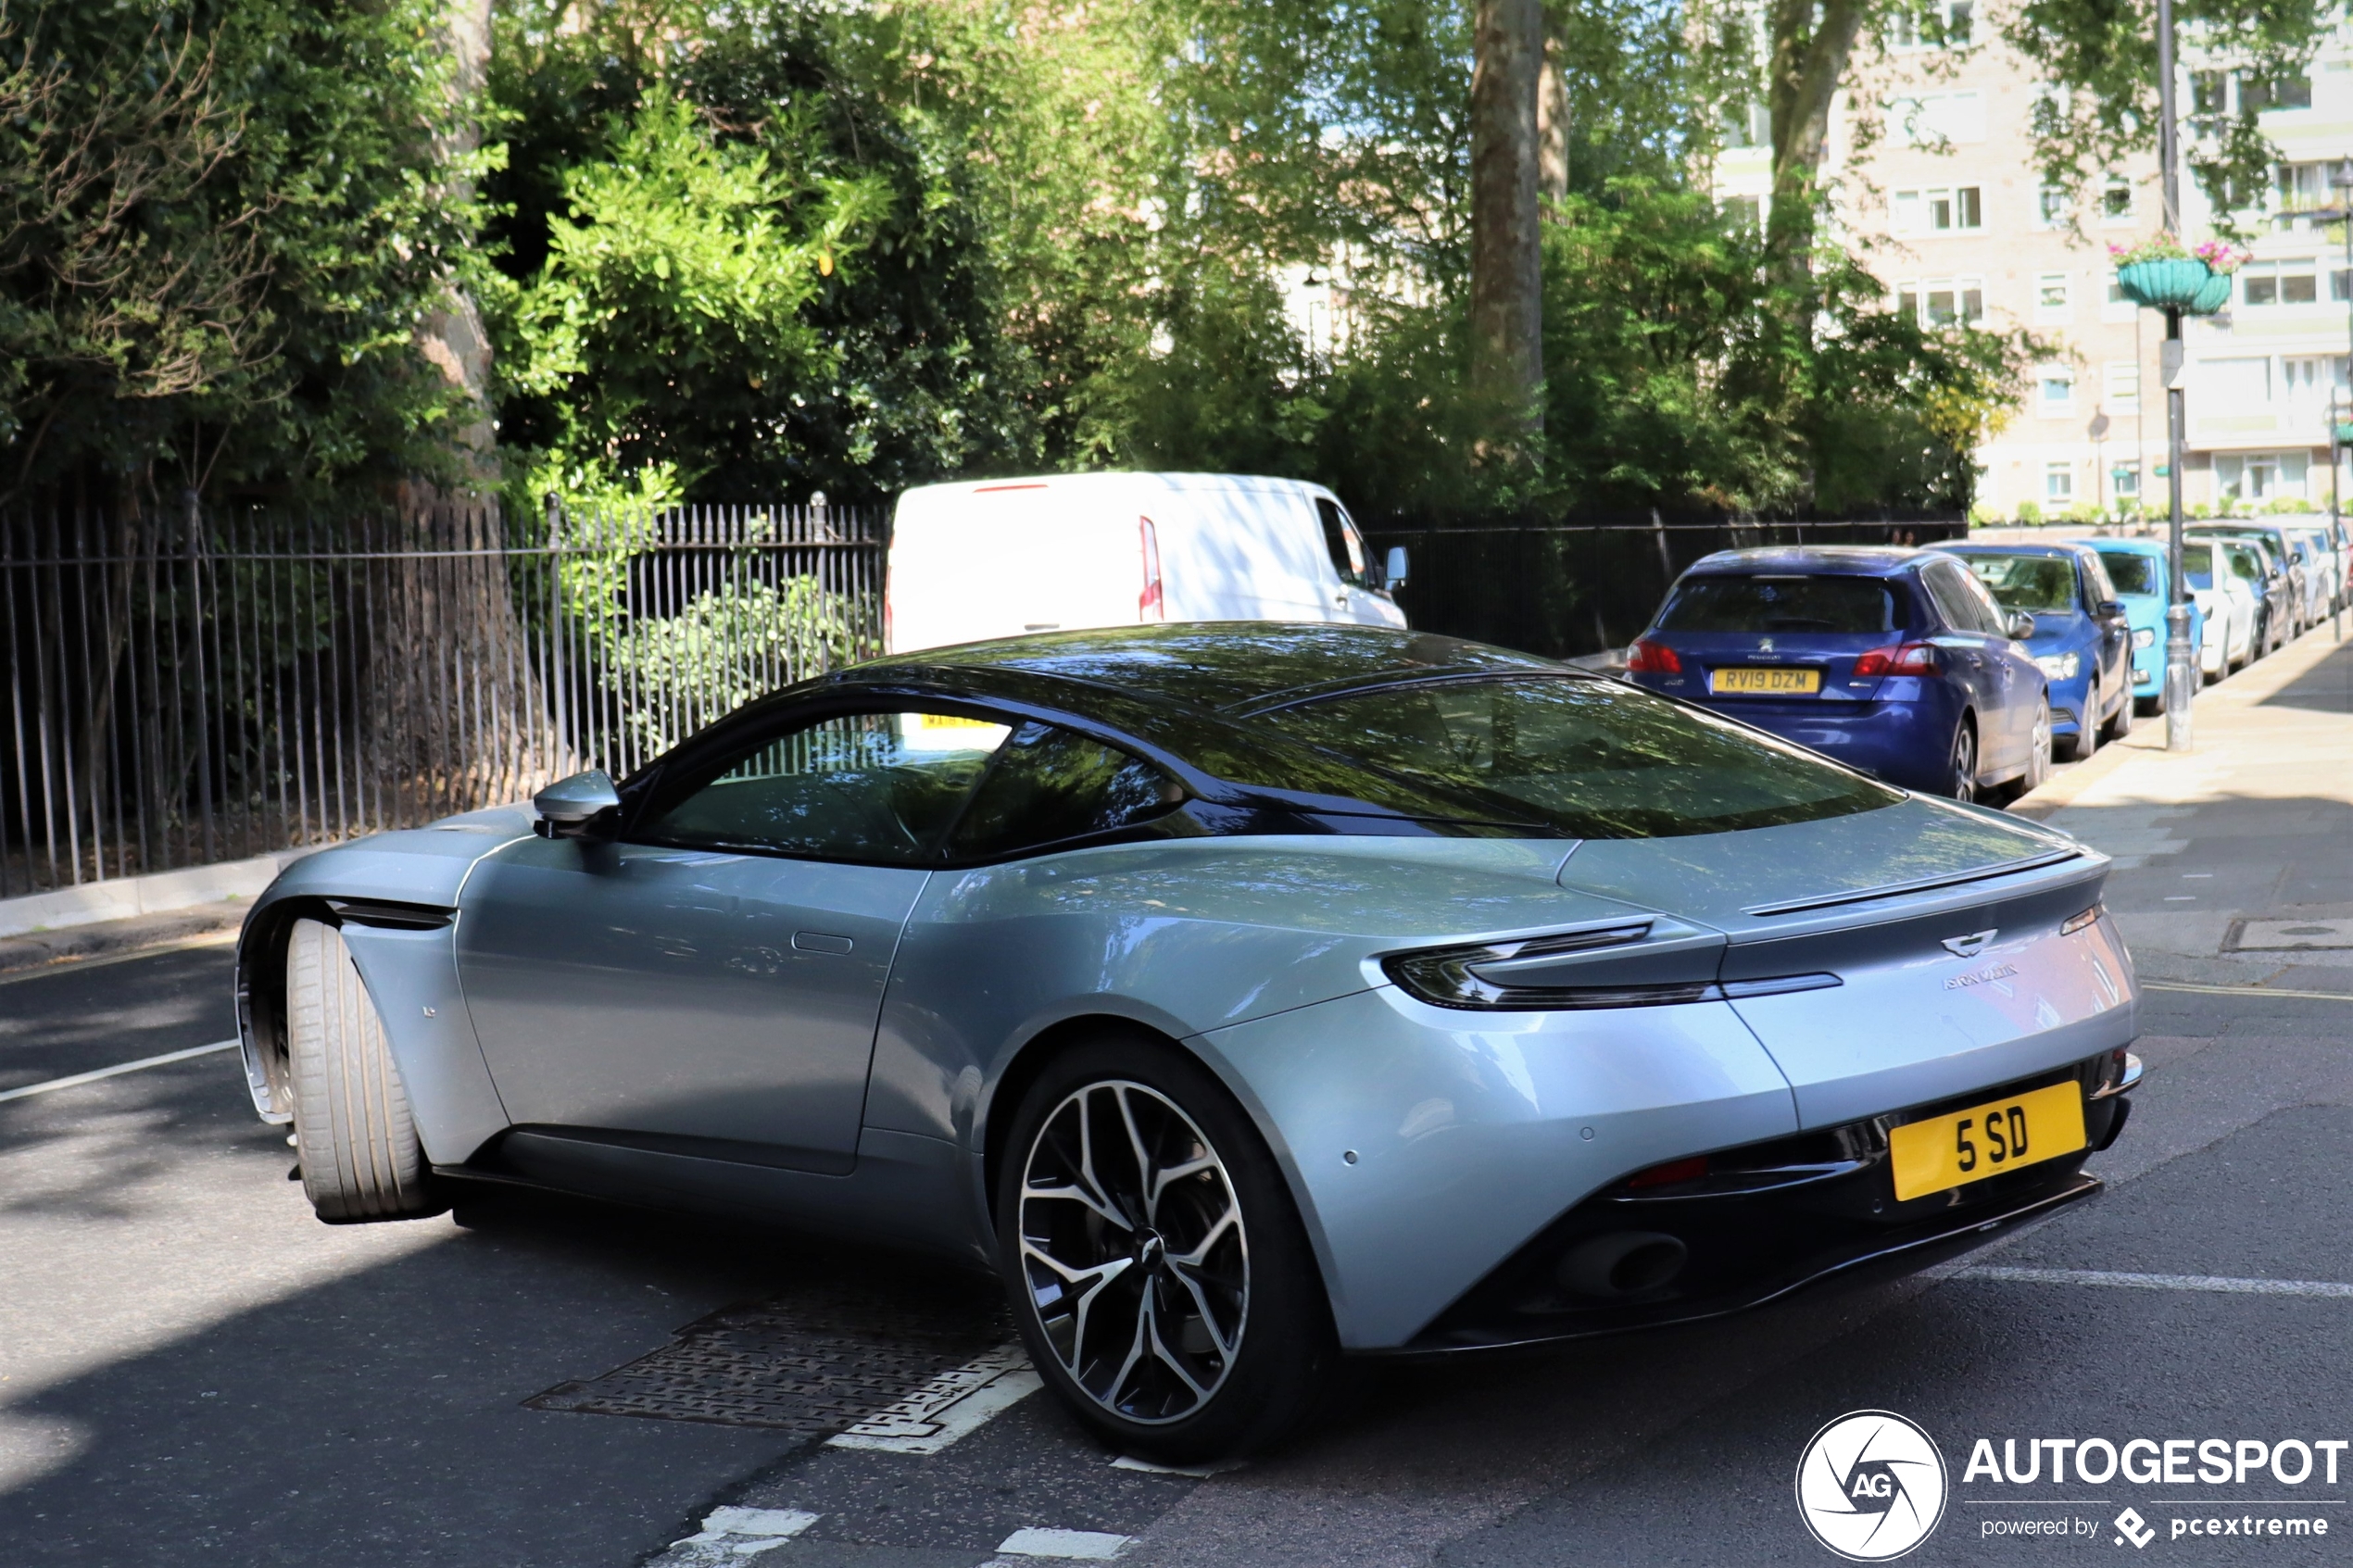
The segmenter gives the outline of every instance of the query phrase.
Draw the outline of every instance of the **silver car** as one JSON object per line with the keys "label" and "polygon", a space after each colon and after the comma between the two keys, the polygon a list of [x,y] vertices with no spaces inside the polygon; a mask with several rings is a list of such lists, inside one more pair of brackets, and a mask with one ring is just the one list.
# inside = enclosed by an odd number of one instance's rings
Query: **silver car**
{"label": "silver car", "polygon": [[237,955],[245,1072],[263,1118],[294,1125],[304,1186],[326,1221],[423,1215],[478,1180],[741,1213],[960,1256],[1000,1273],[1034,1363],[1071,1408],[1122,1450],[1180,1461],[1249,1450],[1298,1422],[1343,1355],[1449,1352],[1598,1334],[1739,1310],[1873,1258],[1927,1258],[2097,1188],[2080,1167],[2125,1123],[2137,996],[2129,957],[2101,902],[2106,859],[2032,823],[1894,789],[1751,728],[1616,681],[1480,645],[1368,626],[1171,625],[1034,636],[878,660],[757,700],[621,784],[587,772],[512,807],[353,843],[298,861],[255,907]]}

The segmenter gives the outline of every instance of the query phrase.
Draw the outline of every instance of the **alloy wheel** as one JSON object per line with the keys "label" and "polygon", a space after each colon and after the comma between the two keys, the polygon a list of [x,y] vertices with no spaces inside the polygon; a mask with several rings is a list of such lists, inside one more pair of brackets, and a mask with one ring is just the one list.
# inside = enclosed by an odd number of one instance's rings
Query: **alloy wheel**
{"label": "alloy wheel", "polygon": [[1976,749],[1974,730],[1965,720],[1957,728],[1953,748],[1952,766],[1952,798],[1963,802],[1974,801],[1976,794]]}
{"label": "alloy wheel", "polygon": [[2022,793],[2032,790],[2048,780],[2053,743],[2052,725],[2049,705],[2046,700],[2039,705],[2031,735],[2029,761]]}
{"label": "alloy wheel", "polygon": [[1250,1265],[1244,1219],[1225,1165],[1197,1124],[1168,1097],[1139,1082],[1105,1079],[1071,1092],[1043,1121],[1026,1154],[1019,1197],[1020,1255],[1025,1284],[1045,1337],[1070,1381],[1104,1410],[1128,1422],[1159,1425],[1190,1417],[1213,1399],[1235,1365],[1249,1311]]}

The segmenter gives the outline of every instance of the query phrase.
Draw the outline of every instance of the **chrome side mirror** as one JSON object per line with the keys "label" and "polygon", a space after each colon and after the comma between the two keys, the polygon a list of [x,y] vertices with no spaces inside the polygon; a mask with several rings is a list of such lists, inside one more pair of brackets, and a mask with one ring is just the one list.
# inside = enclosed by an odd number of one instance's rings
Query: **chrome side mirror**
{"label": "chrome side mirror", "polygon": [[609,825],[622,804],[613,782],[604,770],[590,770],[554,783],[535,796],[532,803],[538,817],[534,832],[546,838],[598,836],[599,828]]}
{"label": "chrome side mirror", "polygon": [[1407,549],[1402,546],[1392,546],[1387,550],[1384,567],[1384,587],[1392,591],[1404,585],[1408,579],[1409,558]]}
{"label": "chrome side mirror", "polygon": [[2007,633],[2012,640],[2024,641],[2032,635],[2037,625],[2032,614],[2022,611],[2010,611],[2007,616],[2006,628]]}

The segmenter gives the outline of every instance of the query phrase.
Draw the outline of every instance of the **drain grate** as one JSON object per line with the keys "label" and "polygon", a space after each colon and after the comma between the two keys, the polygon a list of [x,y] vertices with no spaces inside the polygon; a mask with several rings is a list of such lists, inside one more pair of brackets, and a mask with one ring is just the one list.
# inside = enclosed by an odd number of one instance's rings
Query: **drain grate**
{"label": "drain grate", "polygon": [[872,1298],[810,1300],[729,1307],[680,1329],[674,1342],[598,1377],[561,1384],[522,1402],[540,1410],[710,1423],[823,1436],[843,1431],[1006,1340],[1010,1329],[1000,1308],[962,1303],[922,1312]]}

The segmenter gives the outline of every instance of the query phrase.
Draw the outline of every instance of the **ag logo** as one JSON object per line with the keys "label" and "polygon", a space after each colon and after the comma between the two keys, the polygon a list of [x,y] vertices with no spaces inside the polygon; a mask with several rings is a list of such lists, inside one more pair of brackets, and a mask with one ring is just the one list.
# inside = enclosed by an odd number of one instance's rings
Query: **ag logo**
{"label": "ag logo", "polygon": [[1796,1492],[1801,1516],[1815,1537],[1831,1552],[1854,1562],[1877,1562],[1900,1557],[1927,1538],[1940,1521],[1947,1500],[1948,1481],[1944,1461],[1932,1439],[1913,1422],[1889,1411],[1866,1411],[1848,1413],[1823,1426],[1806,1446],[1796,1472]]}

